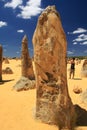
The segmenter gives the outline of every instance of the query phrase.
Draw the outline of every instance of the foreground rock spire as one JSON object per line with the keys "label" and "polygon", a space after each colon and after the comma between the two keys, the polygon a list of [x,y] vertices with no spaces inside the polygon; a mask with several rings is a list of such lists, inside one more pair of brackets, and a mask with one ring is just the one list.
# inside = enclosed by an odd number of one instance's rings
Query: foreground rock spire
{"label": "foreground rock spire", "polygon": [[73,105],[69,96],[67,86],[67,66],[66,57],[67,47],[67,43],[65,35],[61,22],[60,17],[54,6],[48,6],[42,13],[39,17],[36,29],[34,33],[33,40],[34,52],[34,56],[36,79],[37,96],[36,107],[36,117],[42,120],[43,122],[48,123],[58,124],[59,128],[61,129],[65,128],[68,130],[72,130],[73,119],[74,113]]}
{"label": "foreground rock spire", "polygon": [[0,81],[2,81],[2,56],[3,50],[1,44],[0,46]]}

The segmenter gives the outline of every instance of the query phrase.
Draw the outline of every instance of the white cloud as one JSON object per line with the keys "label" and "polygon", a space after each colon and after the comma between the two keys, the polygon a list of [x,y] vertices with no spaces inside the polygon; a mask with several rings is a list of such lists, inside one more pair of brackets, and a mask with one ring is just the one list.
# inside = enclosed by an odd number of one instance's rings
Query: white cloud
{"label": "white cloud", "polygon": [[86,39],[87,41],[87,35],[86,34],[82,34],[77,37],[79,37],[84,39],[85,40]]}
{"label": "white cloud", "polygon": [[29,19],[33,16],[35,16],[39,14],[39,12],[40,14],[43,9],[40,8],[41,4],[41,0],[29,0],[26,4],[26,6],[20,6],[18,7],[22,10],[21,11],[17,16],[22,18],[25,19]]}
{"label": "white cloud", "polygon": [[14,9],[23,3],[23,0],[11,0],[11,2],[7,2],[4,6],[5,7],[10,7]]}
{"label": "white cloud", "polygon": [[17,51],[16,54],[19,54],[21,52]]}
{"label": "white cloud", "polygon": [[74,38],[73,42],[79,42],[86,41],[87,39],[87,35],[86,34],[83,34],[79,35],[75,40]]}
{"label": "white cloud", "polygon": [[77,30],[73,31],[73,34],[75,34],[87,32],[87,30],[82,28],[77,28]]}
{"label": "white cloud", "polygon": [[33,49],[32,48],[28,48],[29,51],[33,51]]}
{"label": "white cloud", "polygon": [[87,53],[87,50],[85,50],[84,53]]}
{"label": "white cloud", "polygon": [[87,32],[87,30],[82,28],[77,28],[76,30],[72,32],[68,32],[67,34],[74,34],[83,33]]}
{"label": "white cloud", "polygon": [[76,45],[77,43],[78,42],[73,42],[73,45]]}
{"label": "white cloud", "polygon": [[84,37],[85,35],[86,34],[82,34],[77,37]]}
{"label": "white cloud", "polygon": [[0,21],[0,27],[7,26],[7,22]]}
{"label": "white cloud", "polygon": [[23,33],[25,31],[21,29],[22,30],[17,30],[18,33]]}
{"label": "white cloud", "polygon": [[27,2],[26,2],[24,7],[23,2],[23,0],[10,0],[10,2],[3,1],[5,2],[4,7],[6,7],[14,9],[18,8],[19,10],[18,9],[19,13],[18,11],[17,16],[18,17],[25,19],[29,19],[33,16],[35,16],[41,13],[42,10],[43,12],[43,9],[41,7],[41,0],[27,0]]}
{"label": "white cloud", "polygon": [[67,32],[68,35],[73,33],[71,32]]}
{"label": "white cloud", "polygon": [[80,45],[87,45],[87,41],[80,43]]}
{"label": "white cloud", "polygon": [[74,52],[72,51],[67,51],[67,54],[70,55],[74,54]]}

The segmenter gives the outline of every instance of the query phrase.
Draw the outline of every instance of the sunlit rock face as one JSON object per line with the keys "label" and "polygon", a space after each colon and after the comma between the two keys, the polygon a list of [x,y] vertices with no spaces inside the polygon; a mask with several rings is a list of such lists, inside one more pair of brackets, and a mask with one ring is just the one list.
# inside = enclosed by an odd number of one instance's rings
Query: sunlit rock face
{"label": "sunlit rock face", "polygon": [[3,49],[1,45],[0,46],[0,81],[2,81],[2,57]]}
{"label": "sunlit rock face", "polygon": [[28,44],[28,40],[26,35],[25,35],[22,40],[22,52],[21,56],[22,60],[22,76],[26,77],[30,79],[34,79],[35,76],[34,75],[32,63],[32,61],[29,55]]}
{"label": "sunlit rock face", "polygon": [[83,77],[87,77],[87,60],[84,60],[81,71],[81,76]]}
{"label": "sunlit rock face", "polygon": [[35,82],[35,78],[33,70],[32,60],[29,55],[28,44],[28,40],[26,35],[25,35],[22,40],[22,46],[21,61],[21,73],[22,71],[21,77],[13,87],[16,91],[20,91],[24,90],[33,89],[36,87]]}
{"label": "sunlit rock face", "polygon": [[[63,123],[62,127],[70,127],[71,123],[72,112],[73,110],[72,104],[68,94],[67,85],[67,69],[66,71],[67,65],[66,60],[67,44],[65,34],[63,30],[60,18],[59,13],[56,11],[55,6],[48,6],[42,13],[39,17],[35,32],[34,33],[33,37],[34,55],[35,73],[37,92],[36,112],[36,117],[42,120],[43,122],[56,124],[56,118],[58,118],[62,117],[62,125]],[[66,121],[67,115],[70,115],[68,121]],[[61,123],[59,123],[59,127],[61,127],[60,125]],[[66,113],[65,111],[67,111],[67,114]],[[64,122],[65,119],[65,124]]]}

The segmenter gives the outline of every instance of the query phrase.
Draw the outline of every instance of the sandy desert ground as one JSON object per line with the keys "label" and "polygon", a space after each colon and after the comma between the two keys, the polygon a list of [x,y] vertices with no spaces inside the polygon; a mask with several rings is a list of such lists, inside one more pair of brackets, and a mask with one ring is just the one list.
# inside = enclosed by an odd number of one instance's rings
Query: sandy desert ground
{"label": "sandy desert ground", "polygon": [[[34,89],[26,91],[17,92],[14,90],[13,89],[13,85],[20,79],[21,75],[21,69],[20,64],[21,66],[21,62],[22,61],[13,59],[9,61],[11,63],[7,64],[6,65],[3,61],[3,69],[7,67],[9,67],[13,70],[13,74],[4,74],[2,75],[3,80],[3,84],[0,84],[0,130],[58,130],[58,128],[57,126],[45,124],[40,122],[35,119],[35,109],[36,93],[36,89]],[[68,88],[70,96],[72,100],[73,104],[78,104],[78,105],[86,110],[87,110],[87,105],[80,101],[80,97],[79,99],[80,94],[75,94],[73,91],[74,88],[79,87],[77,88],[82,88],[82,91],[85,91],[87,88],[87,78],[82,78],[80,73],[83,61],[82,60],[81,64],[76,65],[75,78],[76,79],[69,79],[69,68],[70,64],[68,64],[67,68],[67,72]],[[77,129],[75,130],[87,130],[87,126],[79,126],[75,128]],[[86,118],[85,120],[87,120]]]}

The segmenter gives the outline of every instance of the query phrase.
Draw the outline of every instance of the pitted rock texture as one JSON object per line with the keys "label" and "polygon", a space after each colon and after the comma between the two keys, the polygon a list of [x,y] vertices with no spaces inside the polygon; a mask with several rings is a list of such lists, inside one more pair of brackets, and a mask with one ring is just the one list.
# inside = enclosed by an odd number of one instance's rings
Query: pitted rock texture
{"label": "pitted rock texture", "polygon": [[34,89],[36,87],[35,84],[35,80],[29,80],[29,79],[25,77],[21,77],[19,81],[13,86],[13,90],[14,89],[17,91],[21,91],[25,90]]}
{"label": "pitted rock texture", "polygon": [[87,59],[85,60],[84,60],[81,71],[81,76],[83,77],[87,77]]}
{"label": "pitted rock texture", "polygon": [[[56,121],[58,120],[55,120],[58,115],[59,118],[59,127],[66,128],[71,128],[72,118],[74,111],[71,100],[68,93],[67,86],[67,66],[66,57],[67,47],[67,43],[66,38],[61,22],[60,17],[54,6],[48,6],[42,13],[39,17],[35,32],[34,33],[33,37],[34,55],[35,74],[36,82],[37,93],[36,112],[36,117],[42,120],[43,122],[56,124]],[[61,116],[61,120],[60,118]]]}
{"label": "pitted rock texture", "polygon": [[25,90],[32,89],[36,87],[35,84],[35,78],[34,74],[33,69],[32,61],[29,55],[28,48],[28,40],[26,34],[23,38],[22,43],[22,54],[21,58],[22,62],[21,64],[22,68],[22,75],[20,79],[13,87],[16,91],[20,91]]}
{"label": "pitted rock texture", "polygon": [[34,73],[33,70],[32,61],[29,55],[28,46],[28,40],[26,35],[25,35],[22,40],[22,57],[21,55],[22,63],[22,76],[26,77],[32,80],[35,79]]}
{"label": "pitted rock texture", "polygon": [[2,59],[3,61],[2,57],[3,53],[3,49],[1,45],[0,46],[0,81],[2,81]]}

